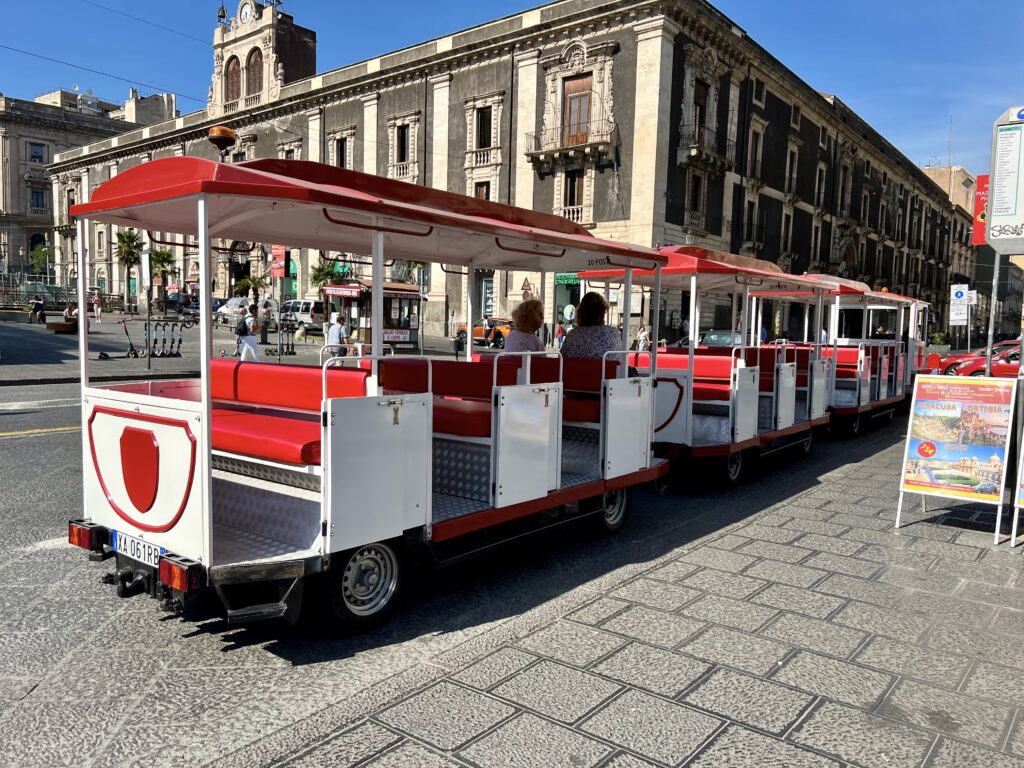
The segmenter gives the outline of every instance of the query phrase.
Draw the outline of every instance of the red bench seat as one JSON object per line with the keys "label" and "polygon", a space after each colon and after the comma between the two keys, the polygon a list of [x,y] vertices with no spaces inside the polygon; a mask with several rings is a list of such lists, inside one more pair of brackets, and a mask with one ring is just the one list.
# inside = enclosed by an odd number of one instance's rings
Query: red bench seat
{"label": "red bench seat", "polygon": [[491,436],[491,405],[489,400],[469,400],[435,399],[433,411],[433,426],[434,432],[461,436],[486,438]]}
{"label": "red bench seat", "polygon": [[563,421],[581,423],[599,423],[601,416],[601,403],[599,399],[593,398],[564,397],[563,402]]}
{"label": "red bench seat", "polygon": [[212,414],[212,447],[217,450],[257,457],[277,462],[301,465],[319,464],[321,460],[321,426],[319,421],[309,421],[288,417],[269,415],[247,410],[213,409]]}

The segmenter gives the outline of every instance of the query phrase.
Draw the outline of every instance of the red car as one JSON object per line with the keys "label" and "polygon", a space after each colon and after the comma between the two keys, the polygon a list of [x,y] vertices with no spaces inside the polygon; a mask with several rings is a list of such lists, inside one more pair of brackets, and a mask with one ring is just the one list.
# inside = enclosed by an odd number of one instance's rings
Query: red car
{"label": "red car", "polygon": [[[984,360],[987,347],[981,347],[972,351],[952,354],[942,357],[940,361],[939,369],[942,374],[951,375],[955,373],[958,366],[963,363],[971,361],[978,357]],[[1004,341],[993,343],[993,355],[1006,351],[1008,349],[1018,346],[1020,343],[1014,340]]]}
{"label": "red car", "polygon": [[[1017,378],[1020,365],[1020,349],[1019,342],[1015,342],[1015,346],[993,355],[991,366],[991,374],[996,377]],[[963,376],[985,376],[985,360],[984,356],[973,358],[957,367],[955,374]]]}

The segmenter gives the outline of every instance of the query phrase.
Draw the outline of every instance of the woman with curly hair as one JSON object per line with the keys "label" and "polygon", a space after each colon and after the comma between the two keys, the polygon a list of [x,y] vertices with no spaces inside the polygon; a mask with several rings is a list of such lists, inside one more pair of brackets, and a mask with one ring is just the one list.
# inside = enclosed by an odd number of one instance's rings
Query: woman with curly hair
{"label": "woman with curly hair", "polygon": [[541,301],[534,299],[530,299],[518,305],[512,312],[513,329],[505,341],[504,351],[509,352],[539,352],[544,350],[543,344],[536,334],[542,325],[544,318],[544,309]]}

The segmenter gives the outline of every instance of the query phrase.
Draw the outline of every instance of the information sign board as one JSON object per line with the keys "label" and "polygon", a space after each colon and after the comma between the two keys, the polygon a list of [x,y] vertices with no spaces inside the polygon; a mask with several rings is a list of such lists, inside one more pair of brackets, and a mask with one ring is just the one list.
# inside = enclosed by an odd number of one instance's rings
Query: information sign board
{"label": "information sign board", "polygon": [[1000,505],[1007,471],[1006,463],[1017,381],[1012,379],[980,377],[917,376],[901,475],[901,491]]}
{"label": "information sign board", "polygon": [[955,284],[951,286],[951,304],[966,304],[969,290],[969,284]]}
{"label": "information sign board", "polygon": [[1006,111],[995,123],[993,129],[992,162],[989,186],[989,196],[987,216],[987,241],[998,254],[1024,254],[1024,169],[1021,164],[1024,159],[1024,107],[1018,106]]}
{"label": "information sign board", "polygon": [[966,303],[951,303],[949,309],[949,327],[967,326],[968,322],[968,309],[969,305]]}

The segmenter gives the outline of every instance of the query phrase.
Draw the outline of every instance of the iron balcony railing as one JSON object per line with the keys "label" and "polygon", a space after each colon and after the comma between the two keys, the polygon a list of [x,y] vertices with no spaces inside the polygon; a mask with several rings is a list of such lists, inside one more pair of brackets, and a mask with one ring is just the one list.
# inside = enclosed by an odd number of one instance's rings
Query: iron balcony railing
{"label": "iron balcony railing", "polygon": [[735,142],[729,140],[727,136],[702,125],[692,124],[687,124],[682,127],[681,132],[680,144],[684,147],[695,148],[704,152],[715,153],[731,162],[735,162],[736,148]]}
{"label": "iron balcony railing", "polygon": [[538,152],[584,146],[597,143],[612,142],[616,128],[614,121],[599,119],[580,123],[575,125],[563,125],[542,131],[526,134],[527,152]]}
{"label": "iron balcony railing", "polygon": [[706,216],[704,212],[699,210],[688,210],[684,210],[684,227],[704,231],[706,228]]}

